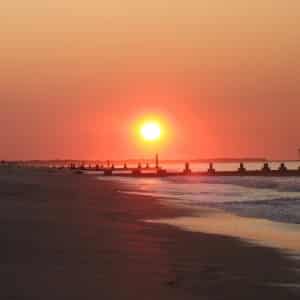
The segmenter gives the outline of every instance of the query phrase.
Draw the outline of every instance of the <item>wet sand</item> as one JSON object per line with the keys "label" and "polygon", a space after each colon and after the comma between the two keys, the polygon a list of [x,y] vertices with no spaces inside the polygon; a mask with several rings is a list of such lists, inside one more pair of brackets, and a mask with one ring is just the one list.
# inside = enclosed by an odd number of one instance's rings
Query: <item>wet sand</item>
{"label": "wet sand", "polygon": [[75,174],[65,171],[33,170],[2,167],[0,171],[0,264],[1,284],[0,295],[1,299],[191,299],[299,299],[300,291],[294,287],[300,284],[300,263],[284,256],[276,249],[250,244],[238,239],[211,234],[184,231],[168,225],[147,223],[142,220],[149,219],[168,219],[172,217],[189,216],[189,211],[164,206],[152,197],[123,194],[118,192],[119,187],[117,183],[98,181],[95,177]]}
{"label": "wet sand", "polygon": [[209,233],[239,238],[254,243],[258,243],[270,247],[274,247],[284,251],[286,255],[292,255],[300,258],[300,225],[298,224],[282,223],[261,219],[237,216],[217,209],[207,209],[206,217],[202,215],[198,216],[194,211],[191,217],[189,216],[157,220],[149,220],[147,222],[173,225],[188,231]]}

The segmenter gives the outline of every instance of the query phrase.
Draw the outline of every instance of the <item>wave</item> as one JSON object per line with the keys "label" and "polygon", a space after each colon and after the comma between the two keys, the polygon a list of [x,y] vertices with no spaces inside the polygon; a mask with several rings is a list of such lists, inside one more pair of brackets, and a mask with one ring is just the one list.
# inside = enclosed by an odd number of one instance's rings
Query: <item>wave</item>
{"label": "wave", "polygon": [[128,189],[121,191],[143,195],[154,196],[169,204],[185,206],[195,210],[204,206],[215,207],[242,216],[253,217],[288,223],[300,224],[300,178],[248,177],[207,177],[203,177],[169,178],[124,178],[119,180],[125,182]]}

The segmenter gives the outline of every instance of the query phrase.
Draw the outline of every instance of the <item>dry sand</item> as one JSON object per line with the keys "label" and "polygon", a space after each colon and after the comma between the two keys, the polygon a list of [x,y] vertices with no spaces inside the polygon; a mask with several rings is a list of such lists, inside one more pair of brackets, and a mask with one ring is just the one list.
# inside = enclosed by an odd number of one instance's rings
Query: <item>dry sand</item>
{"label": "dry sand", "polygon": [[0,299],[167,299],[299,299],[300,291],[295,286],[300,283],[300,275],[294,270],[300,266],[298,262],[282,255],[275,249],[254,245],[232,238],[215,235],[182,231],[167,225],[144,223],[144,219],[158,219],[189,215],[187,211],[163,206],[155,198],[142,196],[121,194],[116,191],[120,188],[116,183],[99,181],[94,177],[83,175],[76,175],[66,171],[19,169],[12,167],[0,167],[0,263],[1,280]]}

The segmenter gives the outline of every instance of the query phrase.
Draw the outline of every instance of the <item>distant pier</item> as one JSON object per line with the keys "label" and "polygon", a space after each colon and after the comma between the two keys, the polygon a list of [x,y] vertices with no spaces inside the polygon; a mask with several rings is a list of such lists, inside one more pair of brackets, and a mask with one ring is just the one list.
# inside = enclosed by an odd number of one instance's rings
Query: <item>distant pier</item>
{"label": "distant pier", "polygon": [[156,162],[154,167],[149,166],[148,162],[144,167],[141,163],[138,163],[136,167],[129,167],[125,164],[121,167],[117,167],[113,165],[107,166],[86,167],[82,166],[77,167],[74,165],[70,166],[72,170],[89,171],[93,171],[100,175],[107,176],[139,177],[157,177],[180,176],[210,176],[214,177],[219,176],[262,176],[267,177],[271,176],[276,177],[300,177],[300,166],[296,169],[288,169],[284,163],[280,164],[279,168],[275,169],[271,169],[268,163],[264,163],[261,169],[255,170],[249,170],[245,167],[244,163],[240,163],[239,167],[235,170],[230,171],[218,170],[215,169],[213,163],[210,163],[206,171],[193,171],[189,163],[187,161],[183,166],[182,171],[169,171],[159,166]]}
{"label": "distant pier", "polygon": [[[158,157],[157,155],[155,159],[156,160],[139,162],[135,164],[122,161],[115,162],[107,161],[93,161],[36,161],[24,162],[20,161],[12,162],[0,161],[0,165],[10,167],[10,166],[21,167],[44,168],[58,170],[70,170],[75,173],[80,174],[87,173],[103,176],[142,177],[158,177],[181,176],[207,176],[211,177],[224,176],[232,176],[279,177],[300,177],[300,161],[289,161],[283,162],[275,161],[265,162],[267,161],[254,162],[256,164],[256,169],[252,166],[246,164],[253,163],[246,160],[246,163],[241,162],[233,169],[229,170],[219,169],[214,166],[221,163],[218,162],[207,163],[206,170],[202,162],[202,171],[194,170],[193,169],[197,163],[183,162],[177,165],[176,171],[167,169],[159,164]],[[172,164],[164,163],[165,164],[172,166]]]}

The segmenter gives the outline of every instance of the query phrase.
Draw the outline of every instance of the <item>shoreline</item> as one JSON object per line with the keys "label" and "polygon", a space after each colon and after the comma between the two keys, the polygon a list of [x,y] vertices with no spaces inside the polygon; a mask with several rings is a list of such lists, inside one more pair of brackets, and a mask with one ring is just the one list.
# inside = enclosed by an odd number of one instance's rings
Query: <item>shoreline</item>
{"label": "shoreline", "polygon": [[[185,210],[187,215],[174,218],[165,218],[157,220],[148,219],[144,221],[148,222],[166,224],[188,231],[212,234],[222,235],[241,239],[247,242],[254,243],[264,246],[278,249],[284,253],[282,254],[300,257],[300,240],[298,236],[300,232],[300,224],[294,223],[282,222],[275,220],[252,215],[241,214],[216,206],[208,205],[207,201],[201,205],[193,206],[184,204],[186,200],[183,195],[174,195],[165,193],[150,191],[148,187],[146,192],[137,188],[138,183],[133,185],[131,182],[122,181],[120,177],[120,183],[128,187],[122,193],[139,196],[147,196],[156,198],[163,205]],[[101,176],[98,180],[104,180]],[[148,184],[146,181],[140,184]]]}
{"label": "shoreline", "polygon": [[[212,209],[206,216],[194,214],[190,216],[170,218],[155,220],[146,220],[146,222],[163,224],[167,224],[187,231],[211,234],[216,235],[221,235],[240,239],[246,242],[273,248],[280,251],[285,255],[294,257],[299,260],[300,259],[299,224],[293,224],[281,223],[253,217],[242,217],[219,210]],[[256,232],[252,231],[256,226]]]}
{"label": "shoreline", "polygon": [[[147,223],[141,220],[180,217],[189,215],[187,210],[164,206],[155,197],[119,194],[120,183],[98,180],[92,176],[77,175],[70,172],[54,172],[46,170],[13,169],[8,172],[0,167],[0,206],[1,238],[0,258],[3,287],[0,294],[4,300],[10,297],[17,299],[91,299],[97,298],[110,299],[249,299],[259,298],[282,299],[299,299],[299,289],[285,286],[299,284],[300,275],[293,269],[300,266],[274,249],[250,244],[235,238],[226,237],[219,235],[183,231],[168,225]],[[18,274],[17,282],[13,274]]]}

